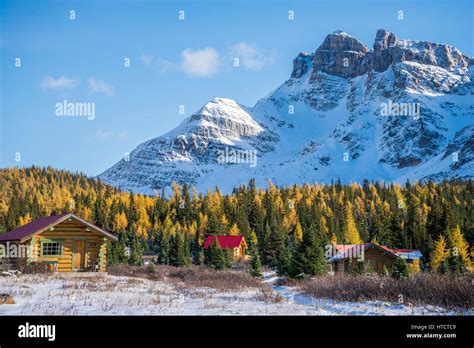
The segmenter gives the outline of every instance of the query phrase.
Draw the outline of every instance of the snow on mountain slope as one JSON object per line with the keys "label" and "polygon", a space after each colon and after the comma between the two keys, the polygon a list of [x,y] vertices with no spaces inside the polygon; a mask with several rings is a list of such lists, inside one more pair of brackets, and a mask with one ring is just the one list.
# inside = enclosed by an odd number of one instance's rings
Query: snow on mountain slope
{"label": "snow on mountain slope", "polygon": [[267,180],[283,185],[340,179],[345,182],[369,179],[392,181],[455,178],[472,178],[474,158],[473,131],[474,100],[473,61],[453,46],[420,41],[400,40],[392,33],[382,29],[377,32],[372,51],[355,38],[340,30],[329,35],[314,53],[301,52],[294,60],[291,77],[252,108],[245,107],[230,99],[218,98],[208,103],[169,133],[145,142],[132,151],[129,159],[123,159],[99,176],[104,181],[121,188],[138,192],[151,193],[155,190],[169,187],[173,181],[191,184],[201,191],[217,186],[225,193],[255,177],[258,185],[265,185]]}

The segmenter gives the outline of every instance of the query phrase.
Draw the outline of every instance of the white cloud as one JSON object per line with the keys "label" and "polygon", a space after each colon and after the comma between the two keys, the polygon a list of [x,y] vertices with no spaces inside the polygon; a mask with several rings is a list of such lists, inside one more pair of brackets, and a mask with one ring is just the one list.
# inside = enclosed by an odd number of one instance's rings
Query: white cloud
{"label": "white cloud", "polygon": [[230,52],[233,58],[239,58],[240,64],[246,69],[256,71],[260,71],[264,67],[273,63],[275,59],[275,52],[259,48],[255,45],[250,44],[245,42],[241,42],[234,45],[230,47]]}
{"label": "white cloud", "polygon": [[121,132],[118,134],[118,138],[124,140],[128,139],[128,133],[126,132]]}
{"label": "white cloud", "polygon": [[103,140],[111,138],[113,136],[113,132],[111,131],[97,130],[95,134],[95,138]]}
{"label": "white cloud", "polygon": [[102,93],[108,96],[112,96],[114,94],[114,90],[113,86],[109,85],[105,81],[96,79],[95,77],[91,77],[88,79],[89,91],[92,93]]}
{"label": "white cloud", "polygon": [[177,64],[167,60],[166,59],[158,58],[156,61],[156,66],[160,74],[164,74],[173,71],[178,71],[180,70],[180,66]]}
{"label": "white cloud", "polygon": [[48,76],[42,80],[41,84],[41,88],[47,90],[61,91],[75,88],[79,83],[79,82],[73,79],[62,76],[56,79],[50,76]]}
{"label": "white cloud", "polygon": [[129,137],[127,132],[123,131],[119,132],[115,132],[110,130],[104,130],[100,129],[95,132],[95,139],[102,140],[127,140]]}
{"label": "white cloud", "polygon": [[191,76],[202,77],[206,77],[210,76],[214,74],[218,71],[219,61],[219,53],[213,48],[208,47],[201,50],[193,50],[188,48],[183,51],[181,55],[182,60],[181,69],[187,74]]}
{"label": "white cloud", "polygon": [[153,55],[149,54],[142,54],[141,59],[144,65],[148,66],[152,63],[154,59]]}

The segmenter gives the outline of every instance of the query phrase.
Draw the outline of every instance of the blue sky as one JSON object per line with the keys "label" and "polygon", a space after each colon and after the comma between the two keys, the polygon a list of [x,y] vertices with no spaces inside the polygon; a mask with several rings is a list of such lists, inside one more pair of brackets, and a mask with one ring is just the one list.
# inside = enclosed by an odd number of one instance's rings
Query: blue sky
{"label": "blue sky", "polygon": [[[83,172],[93,177],[105,170],[142,142],[162,134],[174,127],[208,101],[218,96],[232,98],[245,105],[252,106],[290,76],[293,58],[301,51],[314,51],[328,33],[340,28],[371,47],[378,28],[385,28],[394,32],[398,37],[448,43],[457,47],[469,56],[473,56],[473,1],[389,1],[243,1],[134,1],[130,0],[74,1],[0,0],[0,48],[1,52],[0,105],[1,167],[43,165]],[[90,120],[85,117],[59,117],[55,115],[55,105],[64,101],[95,103],[95,118]],[[295,20],[288,20],[288,10],[294,10]],[[240,57],[240,67],[234,67],[232,59]],[[179,10],[185,10],[185,20],[179,20]],[[185,115],[179,114],[179,105],[185,105]],[[397,19],[399,9],[403,11],[404,20]],[[126,57],[130,59],[130,67],[124,67]],[[70,20],[71,10],[75,12],[75,20]],[[15,66],[19,57],[22,66]]]}

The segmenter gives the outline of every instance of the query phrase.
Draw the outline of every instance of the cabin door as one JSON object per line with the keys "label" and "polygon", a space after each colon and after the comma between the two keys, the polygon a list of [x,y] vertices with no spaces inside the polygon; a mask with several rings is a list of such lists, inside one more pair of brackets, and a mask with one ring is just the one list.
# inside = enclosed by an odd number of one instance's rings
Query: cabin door
{"label": "cabin door", "polygon": [[378,262],[377,260],[377,273],[382,274],[383,274],[384,264],[384,262],[379,260]]}
{"label": "cabin door", "polygon": [[74,243],[74,252],[73,269],[76,270],[81,270],[85,269],[85,240],[75,240]]}

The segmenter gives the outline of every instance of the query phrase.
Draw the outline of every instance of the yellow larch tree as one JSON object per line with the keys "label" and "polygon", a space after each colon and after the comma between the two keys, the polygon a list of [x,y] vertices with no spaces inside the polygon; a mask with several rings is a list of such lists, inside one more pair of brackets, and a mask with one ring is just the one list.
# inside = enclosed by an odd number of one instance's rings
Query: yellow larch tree
{"label": "yellow larch tree", "polygon": [[460,257],[468,269],[471,269],[471,261],[469,253],[469,245],[465,239],[463,235],[459,226],[455,226],[450,232],[451,245],[453,246],[453,254]]}
{"label": "yellow larch tree", "polygon": [[362,242],[358,231],[356,226],[352,212],[352,204],[349,202],[346,203],[345,212],[345,218],[343,232],[343,240],[348,243],[351,244],[361,244]]}
{"label": "yellow larch tree", "polygon": [[449,251],[447,248],[447,244],[444,235],[440,235],[435,243],[435,247],[432,255],[431,262],[431,267],[436,270],[437,270],[440,265],[447,259],[449,255]]}

